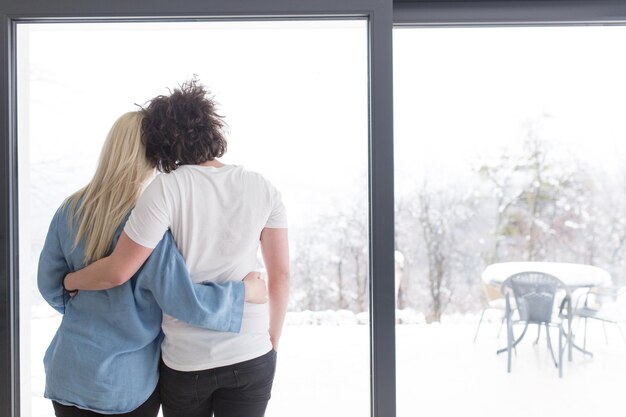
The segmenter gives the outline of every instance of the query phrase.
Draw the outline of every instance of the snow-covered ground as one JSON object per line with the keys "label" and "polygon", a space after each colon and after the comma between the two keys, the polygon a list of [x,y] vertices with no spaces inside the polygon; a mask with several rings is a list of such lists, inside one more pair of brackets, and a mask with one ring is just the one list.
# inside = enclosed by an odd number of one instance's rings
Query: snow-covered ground
{"label": "snow-covered ground", "polygon": [[[537,332],[533,328],[519,347],[513,361],[512,373],[506,374],[506,355],[495,355],[496,349],[504,344],[504,335],[497,339],[499,323],[495,321],[483,323],[476,344],[472,343],[477,321],[475,316],[444,317],[442,324],[424,324],[419,316],[402,312],[409,323],[396,325],[397,363],[397,404],[399,417],[428,416],[532,417],[551,416],[579,417],[621,415],[626,401],[622,394],[626,381],[626,344],[613,324],[607,326],[609,344],[605,342],[601,323],[590,323],[587,346],[594,354],[594,358],[585,358],[575,350],[573,361],[565,364],[564,378],[559,380],[557,370],[550,362],[544,332],[537,346],[533,344]],[[369,327],[360,323],[366,316],[354,316],[347,312],[290,313],[280,346],[278,367],[272,398],[267,413],[268,417],[298,416],[303,417],[364,417],[369,415]],[[42,398],[43,388],[43,371],[40,364],[43,353],[58,324],[58,317],[40,317],[32,320],[32,417],[53,417],[50,402]]]}

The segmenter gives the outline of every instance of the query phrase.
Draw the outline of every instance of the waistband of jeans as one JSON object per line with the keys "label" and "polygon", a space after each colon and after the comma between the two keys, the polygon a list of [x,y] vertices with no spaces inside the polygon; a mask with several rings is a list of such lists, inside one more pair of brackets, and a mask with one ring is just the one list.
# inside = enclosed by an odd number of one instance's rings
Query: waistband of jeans
{"label": "waistband of jeans", "polygon": [[162,366],[166,367],[170,371],[181,374],[201,374],[207,372],[212,372],[221,370],[236,366],[238,367],[243,366],[253,366],[257,363],[261,363],[267,360],[272,357],[276,356],[277,352],[273,348],[266,353],[258,357],[228,365],[226,365],[214,368],[205,369],[190,371],[180,371],[169,367],[164,363],[162,359],[160,361]]}

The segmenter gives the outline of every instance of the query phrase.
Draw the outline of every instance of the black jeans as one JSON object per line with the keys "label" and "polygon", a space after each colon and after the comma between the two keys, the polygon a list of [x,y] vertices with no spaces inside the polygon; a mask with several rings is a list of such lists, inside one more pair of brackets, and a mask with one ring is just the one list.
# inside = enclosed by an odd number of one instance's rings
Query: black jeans
{"label": "black jeans", "polygon": [[266,354],[254,359],[226,366],[206,370],[186,372],[174,370],[161,363],[160,376],[161,397],[164,417],[263,417],[271,394],[271,390],[276,368],[276,352],[272,350]]}
{"label": "black jeans", "polygon": [[128,413],[118,414],[103,414],[81,409],[76,407],[63,405],[57,402],[52,401],[56,416],[59,417],[156,417],[158,414],[160,403],[159,387],[158,386],[148,399],[140,406],[136,409]]}

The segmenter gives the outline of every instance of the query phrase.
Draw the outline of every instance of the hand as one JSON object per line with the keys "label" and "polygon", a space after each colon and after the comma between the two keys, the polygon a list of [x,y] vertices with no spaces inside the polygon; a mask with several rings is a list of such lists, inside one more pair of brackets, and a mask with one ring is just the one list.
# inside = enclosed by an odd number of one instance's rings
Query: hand
{"label": "hand", "polygon": [[243,280],[245,288],[245,301],[250,303],[261,304],[267,303],[268,299],[268,293],[266,284],[264,280],[260,278],[260,273],[255,271],[254,271],[247,274]]}
{"label": "hand", "polygon": [[278,351],[278,342],[279,344],[278,338],[272,337],[270,334],[270,340],[273,348],[277,353]]}
{"label": "hand", "polygon": [[63,283],[63,288],[69,295],[72,299],[78,292],[79,291],[75,289],[71,290],[66,287],[66,282],[68,278],[72,273],[68,273],[64,278]]}

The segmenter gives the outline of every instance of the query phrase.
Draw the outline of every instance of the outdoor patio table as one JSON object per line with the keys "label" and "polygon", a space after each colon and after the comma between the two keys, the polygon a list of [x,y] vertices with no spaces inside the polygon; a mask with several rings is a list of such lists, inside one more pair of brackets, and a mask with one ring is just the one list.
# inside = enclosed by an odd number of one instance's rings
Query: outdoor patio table
{"label": "outdoor patio table", "polygon": [[506,262],[492,264],[486,267],[481,276],[483,282],[493,284],[500,285],[510,276],[518,272],[533,271],[546,273],[554,276],[559,279],[572,291],[579,288],[597,286],[611,286],[612,281],[609,273],[603,269],[595,266],[583,264],[548,262]]}
{"label": "outdoor patio table", "polygon": [[[483,282],[494,285],[500,285],[510,276],[519,272],[532,271],[547,273],[557,278],[563,282],[568,289],[570,296],[575,289],[584,288],[588,288],[596,286],[603,287],[607,287],[612,285],[611,275],[603,269],[595,266],[584,264],[549,262],[532,262],[508,262],[492,264],[486,267],[481,276]],[[568,360],[572,361],[572,349],[573,347],[587,354],[591,353],[574,344],[572,338],[572,308],[570,307],[567,312],[569,330],[567,335],[568,353]]]}

